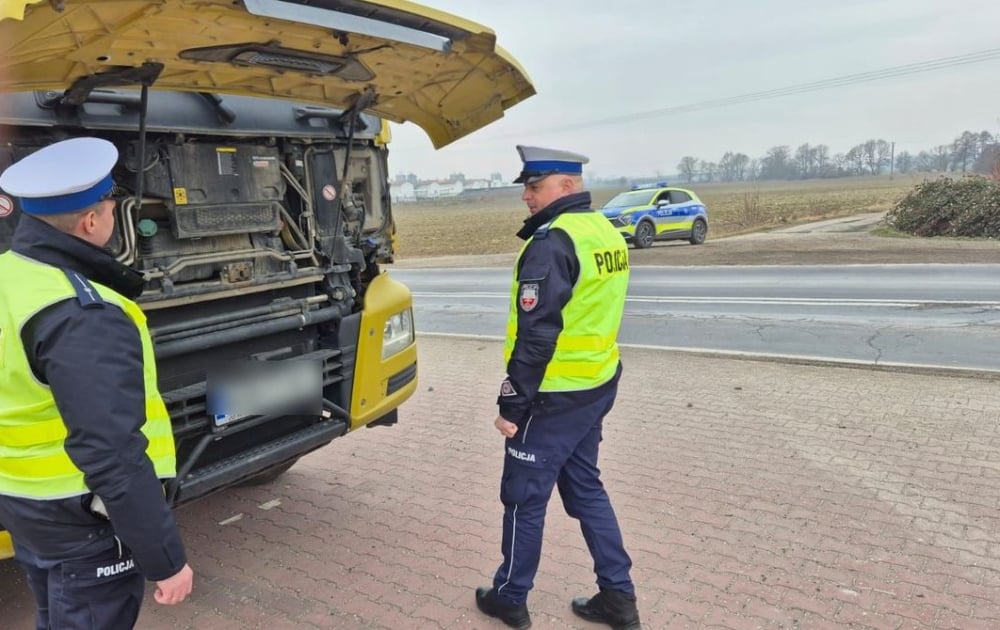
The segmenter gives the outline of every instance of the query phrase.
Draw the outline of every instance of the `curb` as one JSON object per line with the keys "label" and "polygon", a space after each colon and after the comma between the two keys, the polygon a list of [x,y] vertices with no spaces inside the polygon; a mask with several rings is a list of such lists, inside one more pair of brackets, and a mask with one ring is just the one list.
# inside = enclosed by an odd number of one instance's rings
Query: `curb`
{"label": "curb", "polygon": [[[830,357],[732,351],[703,348],[696,348],[620,343],[618,347],[684,354],[701,357],[819,367],[835,367],[874,371],[960,378],[972,378],[986,380],[1000,380],[1000,370],[931,364],[917,364],[898,362],[882,362]],[[438,337],[500,342],[504,342],[504,337],[500,336],[453,333],[423,332],[417,331],[418,336]]]}

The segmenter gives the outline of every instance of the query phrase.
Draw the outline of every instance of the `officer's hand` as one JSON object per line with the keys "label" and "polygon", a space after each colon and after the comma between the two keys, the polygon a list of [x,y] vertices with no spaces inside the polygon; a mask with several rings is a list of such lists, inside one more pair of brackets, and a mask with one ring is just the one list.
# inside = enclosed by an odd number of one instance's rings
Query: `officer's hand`
{"label": "officer's hand", "polygon": [[516,424],[509,421],[502,416],[498,416],[494,422],[495,426],[501,434],[508,438],[513,438],[517,432],[518,428]]}
{"label": "officer's hand", "polygon": [[171,577],[164,580],[156,581],[157,587],[154,594],[154,598],[157,603],[167,605],[172,605],[180,603],[191,593],[193,586],[193,572],[189,565],[186,564],[178,573]]}

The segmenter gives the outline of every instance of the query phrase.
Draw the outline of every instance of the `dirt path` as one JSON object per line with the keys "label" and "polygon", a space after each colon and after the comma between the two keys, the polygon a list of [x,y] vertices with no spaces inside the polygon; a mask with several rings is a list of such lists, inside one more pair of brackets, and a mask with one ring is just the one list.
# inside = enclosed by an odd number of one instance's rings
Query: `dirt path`
{"label": "dirt path", "polygon": [[678,244],[666,244],[646,250],[631,251],[632,265],[779,265],[846,264],[934,263],[1000,263],[1000,242],[983,240],[904,238],[882,237],[867,233],[829,232],[797,233],[775,233],[771,232],[709,241],[700,247]]}

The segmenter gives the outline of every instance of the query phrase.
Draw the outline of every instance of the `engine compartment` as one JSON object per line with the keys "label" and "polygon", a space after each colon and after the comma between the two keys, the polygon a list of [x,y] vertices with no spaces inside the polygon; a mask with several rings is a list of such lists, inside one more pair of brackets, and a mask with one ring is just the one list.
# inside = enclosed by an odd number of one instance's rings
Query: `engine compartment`
{"label": "engine compartment", "polygon": [[[375,121],[358,119],[361,134],[347,133],[337,111],[245,97],[226,97],[226,117],[218,116],[221,99],[211,101],[192,93],[154,92],[149,95],[145,133],[140,134],[135,90],[93,90],[85,103],[65,108],[52,93],[5,94],[0,101],[0,127],[7,142],[0,150],[0,169],[47,144],[75,136],[99,136],[116,144],[120,158],[113,171],[116,225],[107,249],[117,260],[144,274],[146,285],[138,301],[145,312],[156,350],[160,389],[171,413],[178,455],[179,481],[171,490],[170,500],[181,503],[227,486],[267,468],[278,467],[348,431],[364,296],[369,285],[380,273],[379,264],[392,260],[393,225],[389,205],[386,148],[376,141]],[[278,366],[288,361],[309,361],[319,373],[323,413],[262,414],[224,426],[214,423],[206,402],[211,375],[239,362]],[[0,217],[0,251],[8,250],[20,212],[14,199],[10,213]]]}

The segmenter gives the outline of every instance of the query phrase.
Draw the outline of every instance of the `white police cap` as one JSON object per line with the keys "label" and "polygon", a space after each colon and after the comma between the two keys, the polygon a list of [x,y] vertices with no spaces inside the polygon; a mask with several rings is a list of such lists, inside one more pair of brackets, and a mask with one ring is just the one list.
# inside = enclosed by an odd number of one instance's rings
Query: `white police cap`
{"label": "white police cap", "polygon": [[589,162],[589,158],[579,154],[561,150],[529,146],[517,145],[516,147],[523,163],[522,171],[513,183],[532,183],[540,180],[549,175],[558,174],[582,175],[582,165]]}
{"label": "white police cap", "polygon": [[79,137],[58,142],[43,148],[25,157],[8,168],[0,175],[0,189],[19,199],[21,209],[27,214],[46,215],[66,213],[83,209],[97,202],[114,187],[111,172],[118,158],[118,151],[112,143],[106,140],[90,137]]}

